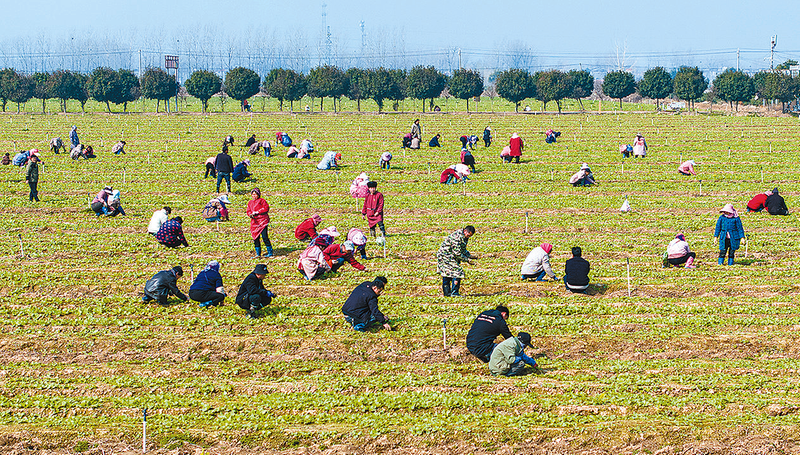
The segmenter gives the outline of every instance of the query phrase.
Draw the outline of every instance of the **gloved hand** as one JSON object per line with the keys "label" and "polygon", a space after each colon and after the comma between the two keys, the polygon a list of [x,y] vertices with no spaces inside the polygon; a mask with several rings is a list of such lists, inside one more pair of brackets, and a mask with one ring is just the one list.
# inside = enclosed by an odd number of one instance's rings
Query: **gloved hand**
{"label": "gloved hand", "polygon": [[272,298],[278,297],[277,296],[277,295],[271,291],[266,291],[266,293],[267,297]]}

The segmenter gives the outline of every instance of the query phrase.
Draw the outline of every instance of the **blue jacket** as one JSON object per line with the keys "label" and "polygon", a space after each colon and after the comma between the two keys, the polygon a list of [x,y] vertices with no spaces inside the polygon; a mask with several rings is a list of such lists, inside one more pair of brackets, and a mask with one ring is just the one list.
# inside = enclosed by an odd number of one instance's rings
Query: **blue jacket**
{"label": "blue jacket", "polygon": [[192,291],[216,291],[217,288],[223,286],[222,278],[218,271],[208,269],[210,270],[201,271],[196,277],[189,290]]}
{"label": "blue jacket", "polygon": [[243,163],[239,163],[234,167],[233,172],[231,176],[234,181],[238,182],[242,181],[248,177],[252,174],[247,171],[247,166]]}
{"label": "blue jacket", "polygon": [[727,238],[727,234],[730,233],[731,250],[737,250],[740,246],[740,241],[745,235],[740,217],[728,218],[722,214],[719,218],[716,224],[714,236],[719,238],[719,246],[720,250],[725,249],[725,239]]}

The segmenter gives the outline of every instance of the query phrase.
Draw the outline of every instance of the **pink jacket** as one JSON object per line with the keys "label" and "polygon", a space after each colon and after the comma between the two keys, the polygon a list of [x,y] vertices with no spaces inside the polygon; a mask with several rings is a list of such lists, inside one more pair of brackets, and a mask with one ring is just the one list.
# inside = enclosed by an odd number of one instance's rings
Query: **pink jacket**
{"label": "pink jacket", "polygon": [[669,244],[667,248],[667,258],[671,259],[683,257],[690,253],[690,249],[688,243],[677,238],[672,240]]}
{"label": "pink jacket", "polygon": [[678,168],[679,171],[684,173],[688,173],[692,175],[696,175],[696,172],[695,172],[692,164],[691,161],[684,161]]}
{"label": "pink jacket", "polygon": [[325,270],[330,270],[330,267],[326,261],[322,250],[319,246],[312,244],[307,247],[300,255],[297,265],[298,269],[303,271],[308,277],[313,277],[317,272],[321,268]]}

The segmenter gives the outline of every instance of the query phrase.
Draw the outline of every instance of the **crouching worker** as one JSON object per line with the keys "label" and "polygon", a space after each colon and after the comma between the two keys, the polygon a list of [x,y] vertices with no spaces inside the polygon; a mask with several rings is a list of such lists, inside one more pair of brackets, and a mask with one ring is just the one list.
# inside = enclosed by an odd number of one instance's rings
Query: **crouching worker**
{"label": "crouching worker", "polygon": [[246,314],[248,318],[256,318],[256,312],[260,310],[271,303],[272,299],[276,297],[274,293],[265,289],[263,285],[263,280],[268,272],[266,264],[258,264],[253,271],[244,280],[240,287],[236,297],[236,304],[247,312]]}
{"label": "crouching worker", "polygon": [[359,228],[353,228],[348,231],[347,240],[352,242],[354,245],[356,250],[360,255],[361,260],[367,260],[366,249],[367,237]]}
{"label": "crouching worker", "polygon": [[316,167],[320,170],[338,169],[340,165],[340,161],[342,157],[341,153],[331,151],[327,151],[323,156],[323,157]]}
{"label": "crouching worker", "polygon": [[188,247],[188,243],[185,238],[182,228],[182,218],[179,216],[163,223],[155,235],[156,238],[160,244],[172,248],[176,248],[182,245]]}
{"label": "crouching worker", "polygon": [[224,301],[226,294],[223,285],[222,278],[219,272],[220,265],[218,261],[212,259],[196,277],[189,290],[189,297],[193,300],[199,303],[200,307],[207,307],[220,305]]}
{"label": "crouching worker", "polygon": [[468,333],[466,339],[466,345],[469,352],[483,362],[488,364],[492,352],[496,345],[495,341],[501,334],[505,340],[513,337],[508,327],[506,321],[509,316],[509,311],[507,307],[501,305],[492,310],[488,310],[481,313],[477,316]]}
{"label": "crouching worker", "polygon": [[690,251],[689,245],[683,234],[677,234],[675,238],[668,244],[666,255],[665,267],[674,266],[685,264],[685,268],[697,268],[693,263],[696,257],[696,253]]}
{"label": "crouching worker", "polygon": [[316,214],[311,217],[304,220],[296,227],[295,232],[295,236],[297,240],[303,242],[315,238],[317,235],[316,226],[322,222],[322,218],[317,214]]}
{"label": "crouching worker", "polygon": [[297,265],[298,272],[308,281],[321,278],[331,268],[325,259],[323,250],[333,243],[333,239],[332,235],[320,233],[304,251],[300,254]]}
{"label": "crouching worker", "polygon": [[526,346],[530,346],[531,338],[530,334],[524,332],[520,332],[517,337],[512,337],[507,339],[496,346],[491,355],[489,365],[489,369],[494,376],[519,376],[525,374],[525,364],[529,365],[534,368],[537,368],[536,361],[524,354],[524,350]]}
{"label": "crouching worker", "polygon": [[331,272],[336,272],[346,261],[354,268],[360,271],[365,270],[365,266],[361,264],[355,259],[354,254],[356,248],[353,242],[348,240],[341,244],[332,244],[323,250],[324,257],[329,266]]}
{"label": "crouching worker", "polygon": [[235,182],[242,182],[253,175],[248,171],[248,167],[250,163],[250,159],[246,159],[241,162],[234,167],[233,172],[231,176]]}
{"label": "crouching worker", "polygon": [[378,298],[384,291],[387,279],[379,275],[374,281],[361,283],[352,292],[342,307],[342,311],[346,320],[356,331],[365,332],[372,326],[376,324],[387,330],[392,330],[388,320],[382,313],[378,307]]}
{"label": "crouching worker", "polygon": [[597,184],[593,177],[593,175],[589,166],[587,163],[583,163],[579,171],[572,175],[569,180],[570,184],[575,187],[582,186],[582,187],[589,186]]}
{"label": "crouching worker", "polygon": [[687,176],[696,175],[694,168],[697,164],[694,160],[687,160],[682,163],[678,168],[678,172],[683,175]]}
{"label": "crouching worker", "polygon": [[227,195],[223,195],[213,198],[208,202],[202,211],[202,217],[208,222],[225,221],[229,221],[229,212],[227,208],[227,204],[229,201]]}
{"label": "crouching worker", "polygon": [[781,216],[790,215],[784,199],[779,193],[778,188],[774,188],[769,196],[765,199],[765,206],[767,210],[770,215],[783,215]]}
{"label": "crouching worker", "polygon": [[580,247],[572,247],[573,258],[566,261],[565,268],[564,282],[567,290],[573,293],[585,293],[589,285],[589,279],[588,274],[590,270],[590,266],[589,262],[582,258],[582,251]]}
{"label": "crouching worker", "polygon": [[555,131],[550,128],[548,128],[545,133],[545,142],[548,144],[554,143],[558,140],[556,139],[562,134],[559,132]]}
{"label": "crouching worker", "polygon": [[539,247],[535,248],[529,253],[524,262],[521,269],[521,276],[522,280],[543,281],[546,276],[553,280],[558,279],[552,269],[550,263],[550,259],[549,255],[552,250],[552,245],[547,243],[542,243]]}
{"label": "crouching worker", "polygon": [[379,162],[381,169],[389,169],[392,167],[391,166],[390,162],[392,158],[392,154],[388,152],[383,152],[380,157]]}
{"label": "crouching worker", "polygon": [[113,193],[113,187],[109,186],[105,186],[93,199],[90,205],[92,209],[96,216],[107,215],[110,213],[109,208],[109,202],[110,198]]}
{"label": "crouching worker", "polygon": [[161,271],[155,274],[151,279],[146,282],[142,301],[146,303],[151,300],[156,300],[159,304],[163,306],[167,305],[167,300],[169,296],[176,296],[184,301],[188,301],[187,296],[180,291],[177,286],[177,281],[183,274],[182,267],[176,266],[169,270]]}

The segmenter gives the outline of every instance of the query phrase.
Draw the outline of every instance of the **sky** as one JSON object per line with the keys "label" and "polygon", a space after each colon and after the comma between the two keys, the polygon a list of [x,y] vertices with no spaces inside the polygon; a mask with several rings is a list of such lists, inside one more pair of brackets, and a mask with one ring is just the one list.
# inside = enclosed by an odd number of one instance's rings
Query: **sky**
{"label": "sky", "polygon": [[[474,0],[448,1],[398,1],[324,0],[332,40],[340,51],[357,51],[361,45],[361,21],[365,26],[368,40],[381,40],[402,43],[405,52],[427,54],[447,50],[462,49],[466,67],[481,56],[524,50],[534,55],[539,65],[558,67],[582,65],[616,64],[626,67],[676,66],[686,63],[703,67],[736,66],[736,49],[741,48],[741,68],[754,70],[769,66],[771,36],[777,35],[775,65],[789,58],[800,60],[800,34],[794,31],[800,27],[800,2],[767,0],[734,2],[717,0],[703,1],[680,0],[653,2],[644,0],[580,1],[568,0],[545,2],[539,0],[486,2]],[[246,0],[215,1],[201,0],[81,0],[63,1],[28,0],[7,3],[0,18],[0,53],[11,41],[34,40],[44,36],[56,41],[82,35],[114,36],[120,41],[133,32],[167,37],[173,29],[199,29],[208,25],[232,37],[248,29],[252,33],[267,32],[285,35],[301,33],[312,41],[319,42],[322,31],[323,0],[264,1]]]}

